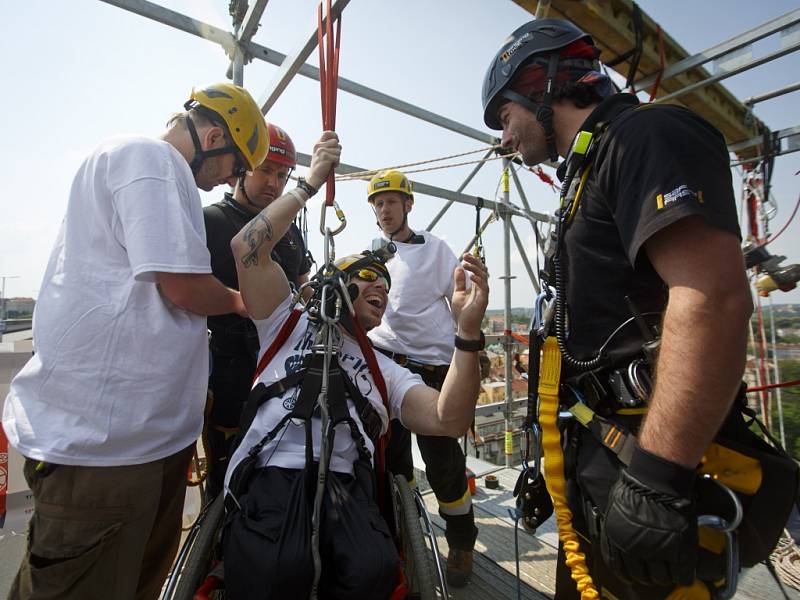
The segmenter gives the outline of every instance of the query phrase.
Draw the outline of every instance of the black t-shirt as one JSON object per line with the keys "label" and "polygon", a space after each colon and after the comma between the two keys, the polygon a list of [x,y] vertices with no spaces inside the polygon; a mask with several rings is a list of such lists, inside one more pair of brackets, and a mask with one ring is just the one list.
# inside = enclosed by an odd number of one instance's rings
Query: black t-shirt
{"label": "black t-shirt", "polygon": [[[240,207],[230,194],[226,193],[222,201],[203,208],[207,242],[211,258],[212,273],[226,286],[238,290],[239,286],[235,262],[229,242],[254,216]],[[258,348],[257,337],[252,321],[235,314],[228,314],[208,317],[208,327],[212,333],[212,348],[227,354],[236,353],[244,349],[243,343],[246,338],[252,352],[254,339],[256,349]],[[286,234],[278,241],[272,252],[272,259],[282,267],[291,285],[299,287],[299,277],[308,273],[311,267],[301,233],[295,224],[291,224]]]}
{"label": "black t-shirt", "polygon": [[[726,145],[721,133],[696,114],[684,108],[664,105],[635,106],[639,103],[633,95],[619,94],[605,100],[595,109],[581,129],[591,131],[595,123],[611,121],[600,141],[592,168],[576,214],[566,233],[564,250],[567,279],[568,327],[568,348],[578,359],[592,358],[613,331],[633,316],[624,297],[630,296],[639,311],[658,313],[649,322],[657,324],[666,305],[666,288],[642,248],[643,244],[658,231],[690,215],[701,215],[712,225],[730,232],[741,238]],[[612,360],[636,353],[644,341],[635,323],[631,322],[622,329],[609,347]]]}

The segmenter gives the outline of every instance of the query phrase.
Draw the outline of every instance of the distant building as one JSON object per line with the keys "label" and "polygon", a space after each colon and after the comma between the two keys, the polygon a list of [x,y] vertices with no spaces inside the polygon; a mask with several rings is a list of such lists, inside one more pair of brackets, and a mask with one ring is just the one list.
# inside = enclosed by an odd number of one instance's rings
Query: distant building
{"label": "distant building", "polygon": [[[488,415],[477,415],[475,419],[475,438],[471,446],[468,445],[468,454],[473,455],[478,454],[480,459],[499,465],[505,464],[505,419],[502,411],[498,411]],[[521,432],[525,422],[526,408],[521,408],[514,411],[512,418],[512,464],[518,464],[522,461],[521,448]]]}
{"label": "distant building", "polygon": [[26,297],[14,297],[10,298],[4,299],[6,318],[12,318],[32,314],[35,306],[35,299]]}

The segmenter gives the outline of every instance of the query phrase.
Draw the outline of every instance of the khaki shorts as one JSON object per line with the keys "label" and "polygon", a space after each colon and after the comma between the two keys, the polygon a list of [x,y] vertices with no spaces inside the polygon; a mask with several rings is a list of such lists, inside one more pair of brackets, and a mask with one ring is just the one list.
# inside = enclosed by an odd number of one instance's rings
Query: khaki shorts
{"label": "khaki shorts", "polygon": [[178,547],[188,465],[194,445],[171,456],[145,464],[115,467],[95,467],[52,465],[37,468],[38,461],[25,459],[24,475],[34,495],[35,511],[29,526],[27,550],[9,595],[9,600],[130,599],[156,599],[159,594]]}

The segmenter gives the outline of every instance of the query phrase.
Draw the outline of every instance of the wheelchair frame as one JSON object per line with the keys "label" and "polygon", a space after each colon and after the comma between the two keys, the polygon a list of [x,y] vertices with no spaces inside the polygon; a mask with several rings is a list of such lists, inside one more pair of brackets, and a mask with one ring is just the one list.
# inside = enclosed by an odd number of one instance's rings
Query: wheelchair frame
{"label": "wheelchair frame", "polygon": [[[393,516],[394,522],[390,524],[401,559],[408,592],[405,598],[409,600],[436,600],[440,598],[449,599],[449,594],[444,571],[433,525],[422,498],[417,488],[412,490],[403,476],[397,475],[390,479]],[[222,578],[214,574],[219,558],[216,554],[225,514],[223,494],[204,507],[180,550],[163,592],[162,600],[192,600],[196,598],[211,600],[221,600],[225,598]],[[427,555],[430,550],[434,561],[429,560]]]}

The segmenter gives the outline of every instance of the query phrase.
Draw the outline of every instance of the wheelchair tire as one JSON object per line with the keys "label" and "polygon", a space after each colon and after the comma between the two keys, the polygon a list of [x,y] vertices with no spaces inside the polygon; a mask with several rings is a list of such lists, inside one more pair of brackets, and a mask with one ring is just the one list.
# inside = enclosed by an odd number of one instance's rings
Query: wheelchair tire
{"label": "wheelchair tire", "polygon": [[414,497],[406,479],[401,475],[395,475],[392,482],[392,496],[397,527],[397,531],[404,562],[404,571],[409,592],[407,597],[422,600],[437,600],[436,579],[432,569],[431,560],[428,555],[428,549],[420,522],[420,517]]}
{"label": "wheelchair tire", "polygon": [[192,600],[198,588],[205,580],[211,568],[211,561],[218,530],[221,526],[224,515],[224,494],[220,493],[213,501],[205,515],[201,515],[202,519],[198,531],[180,574],[176,589],[170,600]]}

